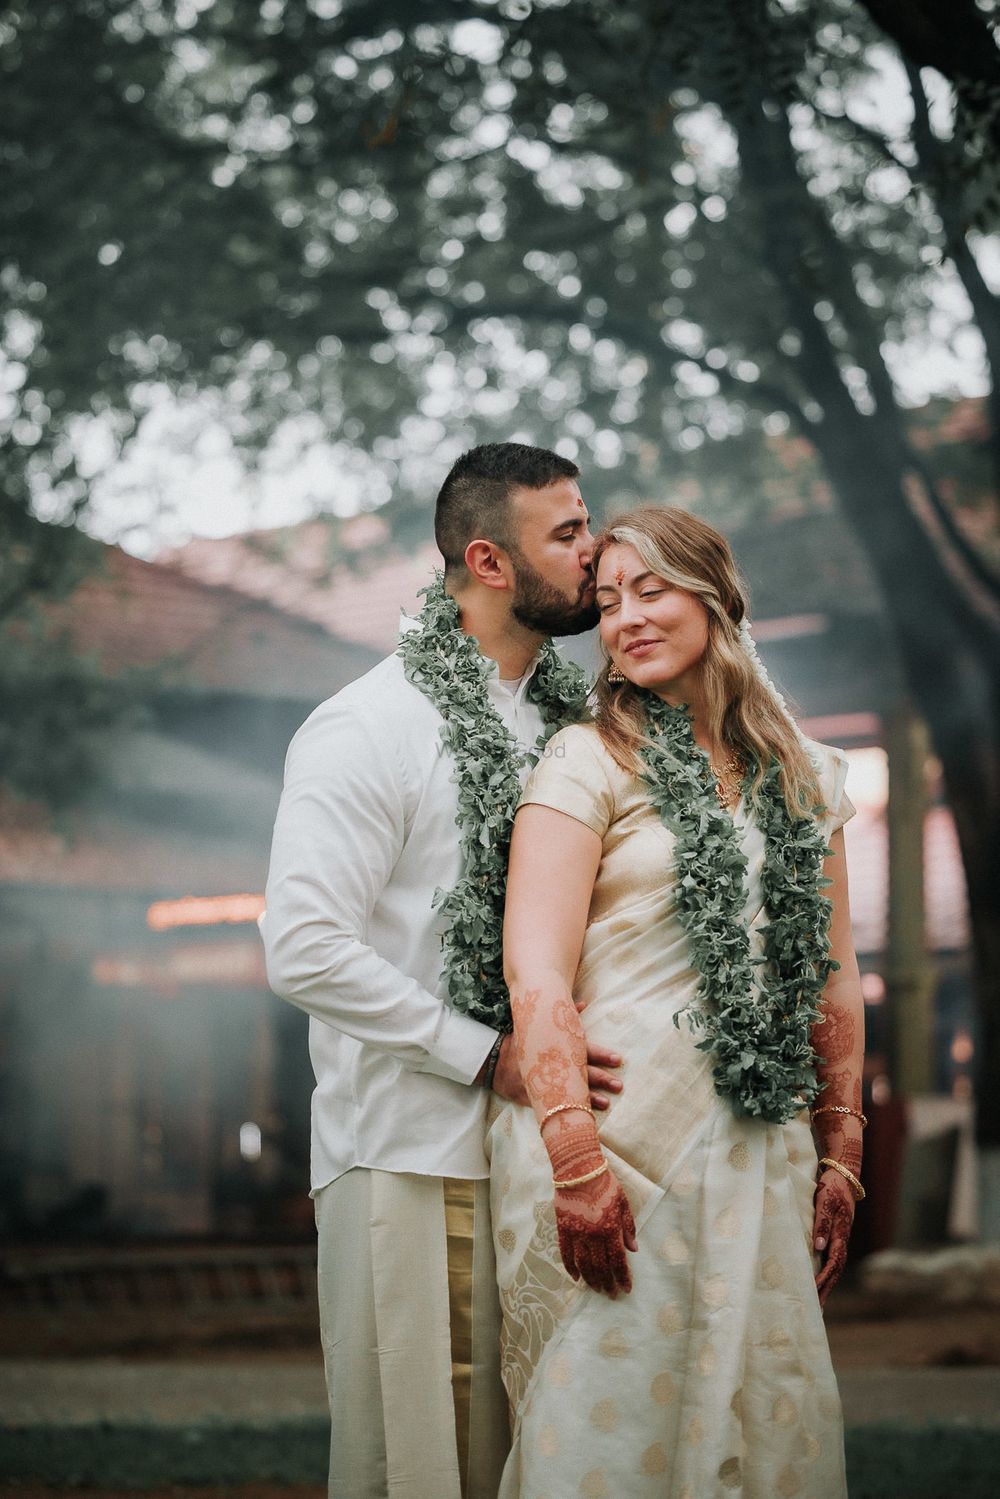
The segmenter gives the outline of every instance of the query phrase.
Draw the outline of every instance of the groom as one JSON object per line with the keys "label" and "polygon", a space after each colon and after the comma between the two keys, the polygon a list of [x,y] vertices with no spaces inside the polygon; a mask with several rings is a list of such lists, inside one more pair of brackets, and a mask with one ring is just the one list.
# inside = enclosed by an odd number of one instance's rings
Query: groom
{"label": "groom", "polygon": [[[418,621],[406,621],[399,650],[317,709],[291,742],[275,831],[262,930],[271,987],[310,1014],[310,1051],[316,1079],[312,1108],[312,1187],[318,1228],[320,1321],[332,1421],[329,1495],[341,1499],[494,1499],[508,1441],[506,1404],[499,1378],[498,1326],[484,1138],[489,1091],[526,1103],[510,1036],[449,1003],[457,995],[485,1015],[503,987],[497,955],[509,814],[531,750],[567,709],[566,670],[558,665],[546,637],[579,633],[596,624],[588,521],[573,462],[546,450],[505,442],[475,448],[456,461],[437,498],[434,533],[445,562],[444,589],[433,588]],[[593,1051],[591,1088],[618,1091],[613,1054]],[[498,785],[510,793],[502,813],[483,812]],[[496,879],[472,871],[468,851],[488,870],[497,840]],[[436,908],[435,892],[454,893]]]}

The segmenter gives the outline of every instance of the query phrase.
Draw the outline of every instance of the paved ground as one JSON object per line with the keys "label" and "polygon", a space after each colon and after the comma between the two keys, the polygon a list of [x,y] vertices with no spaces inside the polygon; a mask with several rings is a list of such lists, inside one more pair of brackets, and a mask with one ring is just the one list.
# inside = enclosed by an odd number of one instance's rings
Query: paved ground
{"label": "paved ground", "polygon": [[326,1416],[326,1399],[321,1365],[301,1363],[238,1366],[189,1362],[139,1363],[121,1360],[21,1360],[0,1360],[0,1427],[41,1424],[78,1425],[99,1422],[181,1425],[212,1420],[279,1421]]}
{"label": "paved ground", "polygon": [[[84,1499],[322,1499],[328,1437],[322,1373],[318,1362],[299,1360],[284,1363],[35,1359],[0,1359],[0,1496],[4,1499],[39,1499],[72,1494]],[[1000,1368],[868,1368],[841,1371],[852,1499],[995,1499],[1000,1490]]]}
{"label": "paved ground", "polygon": [[843,1370],[838,1377],[844,1409],[845,1425],[850,1428],[886,1423],[909,1425],[948,1422],[1000,1429],[1000,1368],[980,1369],[913,1369],[888,1368]]}
{"label": "paved ground", "polygon": [[[212,1421],[283,1422],[324,1418],[326,1410],[322,1371],[318,1363],[268,1364],[262,1367],[187,1362],[141,1363],[113,1360],[21,1360],[0,1360],[0,1427],[35,1426],[77,1426],[98,1423],[181,1426]],[[947,1421],[1000,1427],[1000,1368],[945,1369],[871,1368],[842,1370],[839,1377],[847,1426],[887,1422],[921,1423]]]}
{"label": "paved ground", "polygon": [[236,1485],[171,1485],[156,1488],[128,1489],[86,1486],[69,1489],[63,1485],[40,1484],[30,1480],[13,1479],[6,1482],[0,1491],[4,1499],[55,1499],[56,1495],[68,1499],[327,1499],[327,1484],[284,1484],[249,1482]]}

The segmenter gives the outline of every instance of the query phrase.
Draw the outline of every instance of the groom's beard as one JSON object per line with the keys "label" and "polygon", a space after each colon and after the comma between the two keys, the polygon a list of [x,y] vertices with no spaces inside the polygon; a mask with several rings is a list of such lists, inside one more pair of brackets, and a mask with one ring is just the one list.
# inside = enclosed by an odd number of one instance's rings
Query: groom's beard
{"label": "groom's beard", "polygon": [[543,635],[568,636],[585,632],[595,627],[599,619],[599,612],[594,601],[594,581],[591,576],[583,579],[575,599],[569,599],[553,586],[518,552],[511,552],[516,586],[516,594],[511,613],[521,624]]}

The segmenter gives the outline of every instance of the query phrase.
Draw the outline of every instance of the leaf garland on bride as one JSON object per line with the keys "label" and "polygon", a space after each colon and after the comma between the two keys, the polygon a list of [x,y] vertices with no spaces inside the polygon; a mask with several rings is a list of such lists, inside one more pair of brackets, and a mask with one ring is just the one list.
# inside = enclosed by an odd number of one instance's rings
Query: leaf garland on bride
{"label": "leaf garland on bride", "polygon": [[586,714],[587,682],[580,668],[563,660],[549,640],[543,643],[526,693],[539,710],[545,727],[533,751],[523,751],[490,703],[486,685],[494,664],[482,655],[474,639],[462,632],[458,604],[445,590],[441,573],[436,572],[419,615],[419,627],[404,632],[399,647],[407,679],[431,701],[442,715],[441,745],[454,758],[463,874],[452,891],[436,890],[433,903],[448,924],[442,936],[444,981],[453,1007],[499,1030],[512,1030],[510,999],[503,976],[502,936],[506,875],[512,824],[521,793],[520,770],[536,762],[550,737],[560,728],[580,721]]}
{"label": "leaf garland on bride", "polygon": [[706,757],[696,746],[688,709],[665,703],[653,693],[642,692],[650,736],[639,752],[646,769],[643,778],[662,821],[674,836],[679,918],[689,940],[692,964],[700,976],[693,1000],[673,1017],[677,1025],[685,1014],[693,1031],[704,1030],[698,1048],[713,1052],[715,1090],[730,1101],[736,1113],[776,1123],[787,1122],[820,1091],[810,1029],[821,1016],[820,1002],[828,974],[839,965],[829,956],[828,934],[832,904],[820,891],[831,882],[822,875],[823,859],[830,851],[814,817],[792,818],[781,791],[779,763],[772,761],[753,801],[753,813],[765,841],[761,888],[768,920],[763,930],[763,957],[753,958],[745,918],[747,861],[733,819],[720,807]]}

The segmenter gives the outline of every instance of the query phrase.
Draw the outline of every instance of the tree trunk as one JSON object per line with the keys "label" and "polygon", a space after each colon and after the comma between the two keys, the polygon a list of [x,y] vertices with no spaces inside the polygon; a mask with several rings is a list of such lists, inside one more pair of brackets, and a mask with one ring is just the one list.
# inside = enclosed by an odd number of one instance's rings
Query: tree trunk
{"label": "tree trunk", "polygon": [[918,69],[908,60],[905,65],[914,109],[912,135],[926,190],[940,215],[945,232],[947,250],[971,304],[973,316],[984,341],[991,386],[988,401],[995,477],[1000,488],[1000,302],[988,287],[969,244],[963,213],[964,185],[961,174],[961,163],[952,147],[937,139],[931,127],[929,104]]}
{"label": "tree trunk", "polygon": [[987,15],[971,0],[861,0],[875,21],[896,43],[904,57],[917,67],[931,66],[950,80],[960,100],[970,111],[986,143],[992,143],[994,150],[1000,147],[1000,116],[995,107],[996,92],[1000,85],[1000,58]]}
{"label": "tree trunk", "polygon": [[[960,578],[962,560],[945,535],[946,550],[937,544],[915,509],[907,485],[917,475],[930,484],[909,444],[882,362],[868,372],[877,403],[875,414],[866,417],[856,407],[843,382],[828,331],[815,312],[817,268],[832,262],[830,276],[844,299],[852,296],[841,270],[845,251],[816,212],[797,167],[785,118],[761,101],[735,121],[745,182],[758,207],[762,257],[803,343],[794,373],[824,416],[812,426],[812,438],[838,498],[876,573],[912,697],[928,723],[954,813],[969,888],[979,1025],[977,1109],[977,1137],[981,1145],[1000,1147],[1000,1099],[990,1081],[1000,1075],[1000,951],[993,912],[986,907],[1000,885],[1000,638],[995,595]],[[854,348],[871,347],[865,329],[866,310],[855,298],[839,310],[844,328],[860,331]]]}
{"label": "tree trunk", "polygon": [[927,727],[906,697],[883,715],[883,730],[888,759],[889,784],[887,805],[889,886],[888,946],[885,973],[891,1033],[891,1074],[895,1091],[907,1096],[932,1093],[934,1085],[934,1002],[936,974],[932,957],[927,951],[924,844],[928,745]]}

